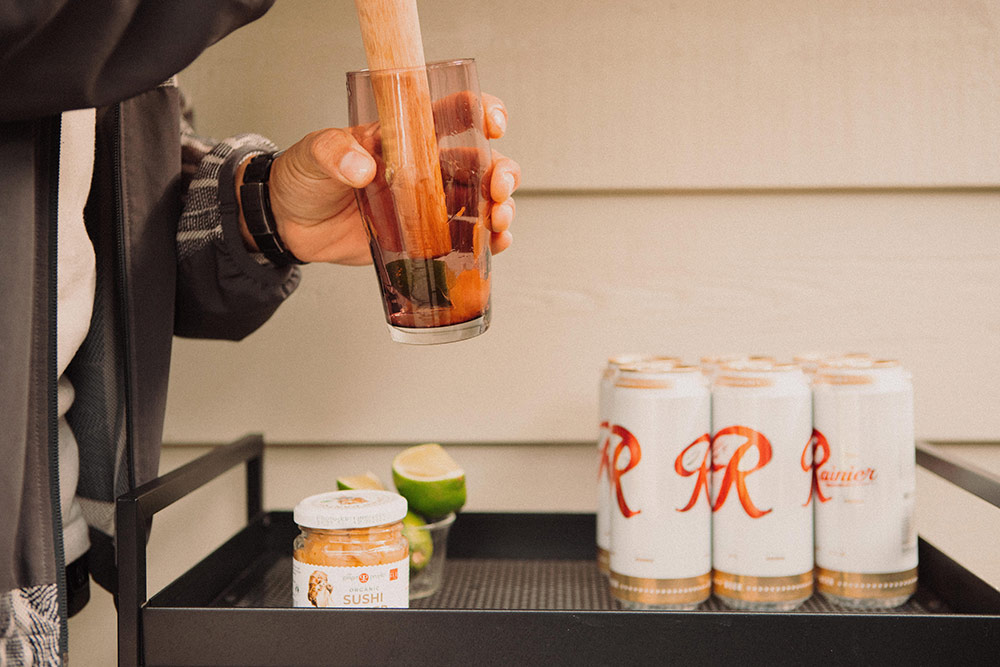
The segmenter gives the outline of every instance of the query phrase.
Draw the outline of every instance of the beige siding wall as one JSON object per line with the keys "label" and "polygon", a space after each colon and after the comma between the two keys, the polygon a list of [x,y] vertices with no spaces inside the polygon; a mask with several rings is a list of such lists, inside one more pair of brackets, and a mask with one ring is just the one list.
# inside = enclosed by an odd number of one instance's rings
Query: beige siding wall
{"label": "beige siding wall", "polygon": [[[306,266],[304,285],[272,321],[242,344],[179,341],[167,425],[168,440],[223,439],[256,428],[278,441],[491,440],[566,440],[592,437],[598,371],[607,355],[634,349],[697,356],[746,350],[788,356],[803,350],[864,350],[900,358],[915,374],[919,434],[930,437],[981,438],[1000,434],[1000,412],[989,408],[1000,392],[1000,306],[996,288],[1000,275],[1000,4],[987,1],[869,3],[849,0],[827,3],[734,0],[661,2],[421,2],[427,58],[475,56],[484,88],[501,96],[510,107],[510,136],[494,144],[525,168],[513,249],[496,259],[493,329],[478,340],[429,350],[391,344],[384,328],[371,269]],[[314,128],[346,124],[344,71],[365,66],[353,3],[297,0],[279,3],[267,17],[211,49],[181,77],[197,104],[203,131],[219,136],[246,130],[261,131],[285,146]]]}

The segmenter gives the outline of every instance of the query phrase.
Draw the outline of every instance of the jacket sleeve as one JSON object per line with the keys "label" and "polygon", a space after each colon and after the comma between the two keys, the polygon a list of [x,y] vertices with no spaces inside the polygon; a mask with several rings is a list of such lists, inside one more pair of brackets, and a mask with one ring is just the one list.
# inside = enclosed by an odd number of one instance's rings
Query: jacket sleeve
{"label": "jacket sleeve", "polygon": [[189,65],[202,51],[232,31],[260,17],[273,4],[273,0],[67,0],[1,0],[0,5],[0,101],[0,121],[21,120],[55,114],[69,109],[105,106],[153,88]]}
{"label": "jacket sleeve", "polygon": [[243,134],[215,143],[201,139],[192,132],[189,124],[182,119],[182,150],[186,178],[190,178],[177,236],[178,276],[175,315],[175,334],[190,337],[238,340],[250,334],[265,322],[280,304],[298,285],[301,273],[296,266],[278,267],[258,253],[251,253],[246,250],[240,233],[234,194],[230,198],[225,188],[232,193],[235,168],[249,155],[277,149],[270,141],[259,135]]}

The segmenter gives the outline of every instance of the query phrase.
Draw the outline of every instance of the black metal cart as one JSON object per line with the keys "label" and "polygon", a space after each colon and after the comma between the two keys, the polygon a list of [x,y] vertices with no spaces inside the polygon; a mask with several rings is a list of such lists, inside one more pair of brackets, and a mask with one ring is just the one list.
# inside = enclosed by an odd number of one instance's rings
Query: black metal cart
{"label": "black metal cart", "polygon": [[[212,452],[117,499],[119,586],[119,665],[241,665],[420,664],[447,665],[512,664],[754,664],[998,664],[1000,660],[1000,593],[924,540],[920,539],[920,589],[907,605],[890,611],[860,613],[837,609],[815,596],[795,613],[764,613],[727,610],[712,599],[693,612],[624,611],[616,607],[594,562],[594,516],[590,514],[535,514],[463,513],[450,534],[446,582],[439,592],[407,609],[320,610],[291,608],[291,543],[297,531],[289,511],[263,512],[261,497],[264,438],[254,434]],[[248,526],[149,600],[146,596],[146,543],[151,516],[233,467],[246,463]],[[931,444],[918,446],[918,464],[1000,508],[1000,478],[949,459]]]}

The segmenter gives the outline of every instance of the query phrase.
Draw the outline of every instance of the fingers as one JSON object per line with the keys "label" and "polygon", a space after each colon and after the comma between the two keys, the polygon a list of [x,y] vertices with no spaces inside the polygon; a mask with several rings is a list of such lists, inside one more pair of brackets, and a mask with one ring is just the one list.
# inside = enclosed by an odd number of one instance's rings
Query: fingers
{"label": "fingers", "polygon": [[341,129],[326,129],[310,134],[287,150],[283,157],[290,158],[293,167],[305,175],[315,179],[332,178],[351,188],[361,188],[368,184],[375,175],[376,167],[374,159],[348,131]]}
{"label": "fingers", "polygon": [[521,178],[520,164],[494,150],[493,155],[493,166],[489,186],[490,197],[493,201],[487,226],[491,229],[491,253],[496,254],[501,252],[512,244],[512,236],[509,230],[516,213],[516,207],[512,195],[519,185]]}
{"label": "fingers", "polygon": [[507,111],[502,101],[495,96],[483,93],[479,99],[470,91],[464,91],[447,96],[434,102],[433,113],[436,133],[440,137],[456,134],[472,128],[483,131],[488,138],[495,139],[504,136],[507,126]]}
{"label": "fingers", "polygon": [[488,138],[496,139],[502,137],[506,131],[507,123],[507,112],[505,106],[502,101],[498,98],[489,94],[483,93],[482,98],[486,123],[486,133]]}
{"label": "fingers", "polygon": [[458,181],[462,183],[469,183],[480,178],[481,174],[488,173],[490,168],[492,157],[488,148],[484,149],[472,146],[462,146],[453,148],[444,149],[440,150],[440,164],[443,178],[447,181]]}
{"label": "fingers", "polygon": [[461,91],[436,100],[433,104],[433,115],[436,134],[440,138],[459,133],[475,128],[481,131],[482,105],[480,99],[475,96],[472,91]]}
{"label": "fingers", "polygon": [[493,169],[490,179],[490,196],[496,203],[502,203],[509,198],[520,184],[521,174],[520,164],[494,151]]}
{"label": "fingers", "polygon": [[502,203],[493,205],[490,217],[491,223],[490,227],[493,232],[498,234],[507,231],[512,223],[516,213],[515,201],[510,198]]}
{"label": "fingers", "polygon": [[512,234],[508,231],[498,234],[492,234],[490,242],[491,250],[491,254],[495,255],[507,249],[512,244]]}

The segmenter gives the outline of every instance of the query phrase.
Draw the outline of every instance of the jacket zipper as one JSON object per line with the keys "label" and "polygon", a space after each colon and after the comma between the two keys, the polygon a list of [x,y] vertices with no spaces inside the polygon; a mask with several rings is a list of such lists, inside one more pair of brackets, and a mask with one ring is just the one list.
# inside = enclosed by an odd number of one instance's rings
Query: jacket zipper
{"label": "jacket zipper", "polygon": [[56,116],[46,123],[50,126],[43,130],[52,143],[48,147],[46,159],[50,160],[46,172],[49,176],[48,191],[48,246],[47,250],[48,278],[47,310],[48,328],[46,375],[48,379],[47,387],[48,455],[53,536],[56,567],[56,578],[60,624],[59,646],[60,654],[65,658],[68,654],[68,598],[61,500],[59,457],[57,332],[58,292],[58,201],[60,170],[61,116]]}
{"label": "jacket zipper", "polygon": [[125,223],[123,187],[122,140],[122,104],[115,105],[114,114],[113,157],[114,161],[114,187],[115,227],[117,258],[117,266],[116,279],[118,291],[118,306],[121,325],[122,345],[122,361],[125,427],[125,462],[129,491],[136,487],[135,472],[132,403],[131,368],[131,343],[130,339],[131,327],[128,319],[126,246],[125,239]]}

